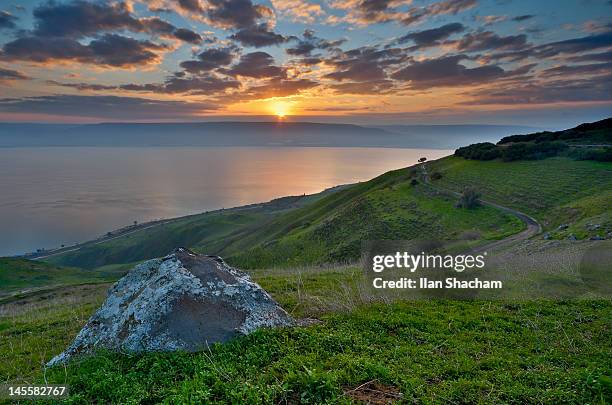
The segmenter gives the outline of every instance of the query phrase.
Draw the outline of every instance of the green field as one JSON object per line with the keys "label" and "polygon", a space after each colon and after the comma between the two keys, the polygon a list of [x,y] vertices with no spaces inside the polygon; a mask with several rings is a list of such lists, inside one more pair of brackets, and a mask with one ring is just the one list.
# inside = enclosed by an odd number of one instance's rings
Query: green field
{"label": "green field", "polygon": [[[429,170],[439,172],[443,176],[436,184],[458,191],[467,186],[475,187],[485,199],[522,211],[537,218],[545,228],[551,228],[563,223],[569,223],[582,218],[606,214],[606,221],[610,223],[608,202],[612,193],[612,164],[592,161],[577,161],[567,158],[552,158],[541,160],[511,162],[466,160],[461,158],[450,157],[434,162]],[[559,208],[576,206],[577,212],[559,216]]]}
{"label": "green field", "polygon": [[0,258],[0,302],[10,296],[24,290],[32,291],[43,290],[63,285],[70,285],[86,283],[105,282],[115,280],[124,273],[124,269],[115,269],[111,268],[98,270],[94,272],[76,268],[68,268],[42,262],[15,258]]}
{"label": "green field", "polygon": [[[308,269],[254,272],[255,279],[296,317],[317,317],[322,323],[311,326],[276,330],[263,330],[204,352],[136,355],[103,353],[45,372],[48,383],[70,383],[72,391],[70,403],[108,402],[117,403],[212,403],[334,403],[383,398],[411,402],[438,403],[603,403],[612,395],[612,347],[611,334],[612,304],[608,301],[463,302],[459,301],[379,302],[360,288],[360,270],[348,268]],[[27,301],[3,306],[0,315],[0,357],[7,359],[0,364],[0,378],[4,381],[28,383],[43,382],[42,365],[66,346],[104,296],[104,286],[83,286],[44,300]]]}

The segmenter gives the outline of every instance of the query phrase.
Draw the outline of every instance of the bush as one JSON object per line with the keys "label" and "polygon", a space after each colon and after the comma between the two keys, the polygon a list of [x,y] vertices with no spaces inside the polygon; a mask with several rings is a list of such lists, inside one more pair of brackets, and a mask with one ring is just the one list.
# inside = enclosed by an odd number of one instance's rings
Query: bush
{"label": "bush", "polygon": [[501,148],[501,156],[504,161],[527,160],[537,160],[558,155],[558,153],[568,148],[568,145],[562,142],[555,142],[543,141],[545,142],[535,143],[530,142],[516,143],[512,144],[506,147]]}
{"label": "bush", "polygon": [[545,138],[548,140],[554,140],[555,133],[548,131],[543,131],[541,132],[534,133],[523,135],[513,135],[502,138],[498,143],[498,145],[506,144],[511,143],[519,143],[536,141],[541,138]]}
{"label": "bush", "polygon": [[480,195],[476,190],[470,187],[466,187],[463,192],[459,200],[456,205],[457,208],[462,208],[471,209],[475,208],[479,205],[479,201]]}
{"label": "bush", "polygon": [[607,147],[602,149],[590,148],[577,148],[572,150],[569,155],[573,158],[577,160],[591,160],[603,162],[612,162],[612,147]]}
{"label": "bush", "polygon": [[484,143],[478,143],[463,147],[460,148],[455,151],[455,156],[463,157],[464,158],[474,160],[492,160],[500,157],[500,148],[492,143],[486,142]]}
{"label": "bush", "polygon": [[442,178],[443,177],[441,173],[437,172],[433,172],[431,176],[431,180],[438,180]]}
{"label": "bush", "polygon": [[419,184],[418,180],[416,179],[412,179],[410,183],[411,186],[415,186]]}

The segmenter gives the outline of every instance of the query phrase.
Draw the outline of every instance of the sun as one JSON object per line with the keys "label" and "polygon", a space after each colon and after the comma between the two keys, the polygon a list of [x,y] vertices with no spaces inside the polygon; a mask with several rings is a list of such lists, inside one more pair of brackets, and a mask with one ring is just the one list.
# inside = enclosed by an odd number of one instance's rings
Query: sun
{"label": "sun", "polygon": [[270,109],[274,115],[275,114],[280,120],[284,118],[288,115],[290,115],[291,105],[290,103],[283,101],[275,101],[270,104]]}

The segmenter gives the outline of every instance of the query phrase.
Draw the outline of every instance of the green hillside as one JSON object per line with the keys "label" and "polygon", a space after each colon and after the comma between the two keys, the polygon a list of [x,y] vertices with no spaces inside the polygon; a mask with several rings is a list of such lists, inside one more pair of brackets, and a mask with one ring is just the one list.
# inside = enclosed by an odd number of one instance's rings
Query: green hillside
{"label": "green hillside", "polygon": [[[612,193],[612,162],[578,161],[568,158],[551,158],[540,160],[505,162],[497,160],[487,161],[468,160],[456,157],[449,157],[432,163],[430,170],[440,172],[442,177],[437,184],[444,187],[458,191],[469,186],[479,190],[484,199],[523,211],[539,220],[545,229],[602,215],[601,221],[610,224],[609,206],[604,202],[609,200]],[[575,207],[565,213],[563,207]]]}
{"label": "green hillside", "polygon": [[5,295],[26,289],[30,290],[35,289],[47,289],[55,286],[106,281],[116,279],[121,273],[110,269],[94,272],[86,270],[59,266],[38,261],[34,261],[17,258],[0,258],[0,300]]}

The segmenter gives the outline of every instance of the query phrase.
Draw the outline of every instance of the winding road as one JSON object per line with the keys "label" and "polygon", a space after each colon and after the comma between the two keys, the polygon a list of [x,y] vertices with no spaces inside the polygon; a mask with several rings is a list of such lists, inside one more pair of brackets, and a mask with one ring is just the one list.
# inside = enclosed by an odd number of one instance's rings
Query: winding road
{"label": "winding road", "polygon": [[[517,243],[528,239],[542,232],[542,226],[536,219],[520,211],[481,199],[477,201],[483,205],[489,206],[512,215],[516,217],[524,223],[526,227],[523,231],[509,236],[503,239],[489,242],[472,249],[475,253],[500,249],[508,247]],[[461,193],[451,190],[433,185],[428,175],[426,165],[421,163],[422,174],[421,178],[424,184],[440,193],[459,198]]]}

